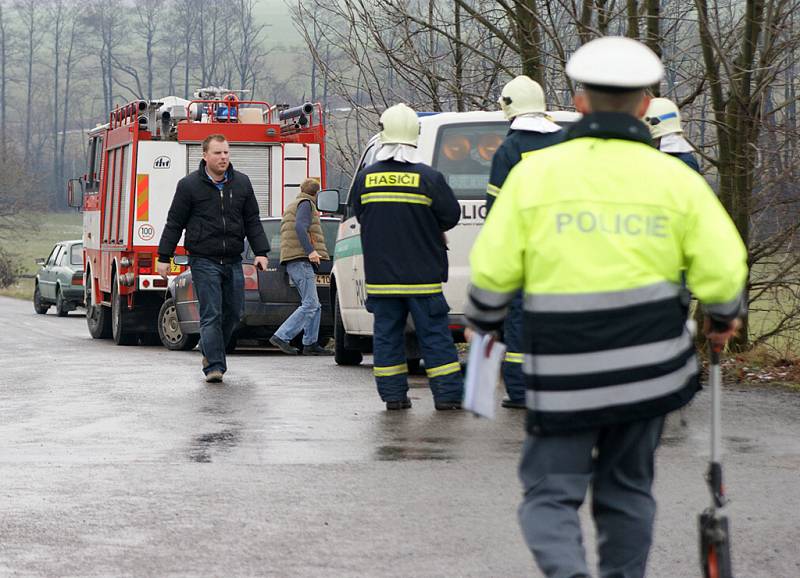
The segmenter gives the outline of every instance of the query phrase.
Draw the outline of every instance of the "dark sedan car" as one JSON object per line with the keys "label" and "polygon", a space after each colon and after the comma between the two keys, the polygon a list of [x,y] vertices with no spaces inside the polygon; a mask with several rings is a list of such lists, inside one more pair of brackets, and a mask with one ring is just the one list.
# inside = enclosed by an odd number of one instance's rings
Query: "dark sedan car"
{"label": "dark sedan car", "polygon": [[[258,271],[252,264],[254,257],[250,247],[246,245],[242,266],[245,280],[245,310],[232,342],[228,347],[229,352],[234,349],[238,339],[267,340],[300,304],[299,293],[290,280],[285,266],[280,265],[280,229],[281,219],[277,217],[267,217],[261,219],[266,235],[270,242],[269,267],[267,271]],[[158,324],[159,334],[165,347],[172,350],[190,350],[198,344],[200,319],[198,304],[192,282],[191,270],[187,269],[170,283],[166,299],[160,310]],[[329,292],[331,261],[323,261],[319,268],[317,279],[319,297],[322,307],[322,316],[319,334],[319,343],[324,345],[333,334],[333,318]],[[328,250],[332,254],[340,221],[334,218],[322,218],[322,225]]]}
{"label": "dark sedan car", "polygon": [[45,314],[52,305],[56,306],[57,315],[61,317],[65,316],[77,307],[83,305],[84,298],[83,275],[83,245],[81,240],[60,241],[55,245],[47,259],[39,259],[35,262],[41,267],[36,276],[33,298],[34,310],[39,314]]}

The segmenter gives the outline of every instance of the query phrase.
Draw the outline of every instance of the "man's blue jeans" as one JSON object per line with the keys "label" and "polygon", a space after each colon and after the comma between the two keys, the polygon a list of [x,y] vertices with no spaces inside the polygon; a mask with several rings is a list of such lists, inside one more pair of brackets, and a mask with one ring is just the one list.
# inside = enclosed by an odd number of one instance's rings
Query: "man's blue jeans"
{"label": "man's blue jeans", "polygon": [[321,306],[318,295],[316,281],[316,275],[310,261],[300,259],[288,262],[286,266],[289,275],[300,294],[301,304],[279,328],[274,335],[284,341],[289,342],[303,330],[303,345],[311,345],[317,343],[321,317]]}
{"label": "man's blue jeans", "polygon": [[244,280],[241,262],[222,264],[212,260],[200,257],[190,257],[190,265],[194,289],[199,303],[200,317],[200,348],[209,363],[204,369],[205,374],[215,370],[225,372],[227,368],[225,356],[225,349],[239,323],[244,308]]}

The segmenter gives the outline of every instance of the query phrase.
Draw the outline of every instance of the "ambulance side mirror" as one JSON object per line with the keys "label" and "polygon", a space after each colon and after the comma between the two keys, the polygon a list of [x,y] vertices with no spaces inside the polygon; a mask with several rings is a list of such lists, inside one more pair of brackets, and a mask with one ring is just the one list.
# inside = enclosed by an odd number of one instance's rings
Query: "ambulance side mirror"
{"label": "ambulance side mirror", "polygon": [[69,207],[74,208],[82,208],[83,204],[83,197],[84,193],[83,186],[83,180],[74,178],[68,180],[67,187],[67,202]]}
{"label": "ambulance side mirror", "polygon": [[317,207],[320,212],[336,214],[340,215],[344,213],[342,204],[340,202],[340,197],[338,189],[326,189],[319,191],[317,198]]}

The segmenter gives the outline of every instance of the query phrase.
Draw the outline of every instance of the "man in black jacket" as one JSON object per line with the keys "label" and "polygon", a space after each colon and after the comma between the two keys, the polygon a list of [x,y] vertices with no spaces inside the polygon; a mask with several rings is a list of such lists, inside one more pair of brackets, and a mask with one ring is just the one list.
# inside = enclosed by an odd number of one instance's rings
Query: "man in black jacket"
{"label": "man in black jacket", "polygon": [[244,281],[241,263],[245,235],[249,241],[255,255],[254,265],[260,270],[266,270],[269,244],[260,221],[258,206],[248,175],[235,171],[229,161],[229,145],[223,135],[214,134],[203,140],[203,157],[198,170],[181,179],[178,184],[159,245],[158,273],[166,279],[170,268],[170,261],[178,241],[185,229],[185,247],[189,254],[193,283],[199,303],[201,323],[201,338],[200,347],[203,354],[203,370],[209,383],[220,383],[226,370],[225,349],[240,319],[244,301]]}

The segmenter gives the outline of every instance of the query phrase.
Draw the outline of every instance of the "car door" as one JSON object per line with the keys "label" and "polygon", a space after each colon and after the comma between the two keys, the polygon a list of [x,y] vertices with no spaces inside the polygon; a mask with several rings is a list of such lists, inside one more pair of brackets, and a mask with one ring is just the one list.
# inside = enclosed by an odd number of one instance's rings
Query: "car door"
{"label": "car door", "polygon": [[54,270],[58,258],[63,252],[63,244],[56,244],[50,254],[39,275],[39,284],[41,297],[51,302],[55,300],[55,275]]}
{"label": "car door", "polygon": [[[363,252],[360,234],[360,226],[351,209],[351,200],[348,192],[348,209],[339,228],[334,254],[335,258],[333,272],[336,281],[337,297],[339,303],[343,324],[347,333],[371,335],[373,323],[372,316],[365,308],[366,293]],[[377,138],[373,138],[366,148],[356,173],[374,162],[379,144]]]}

